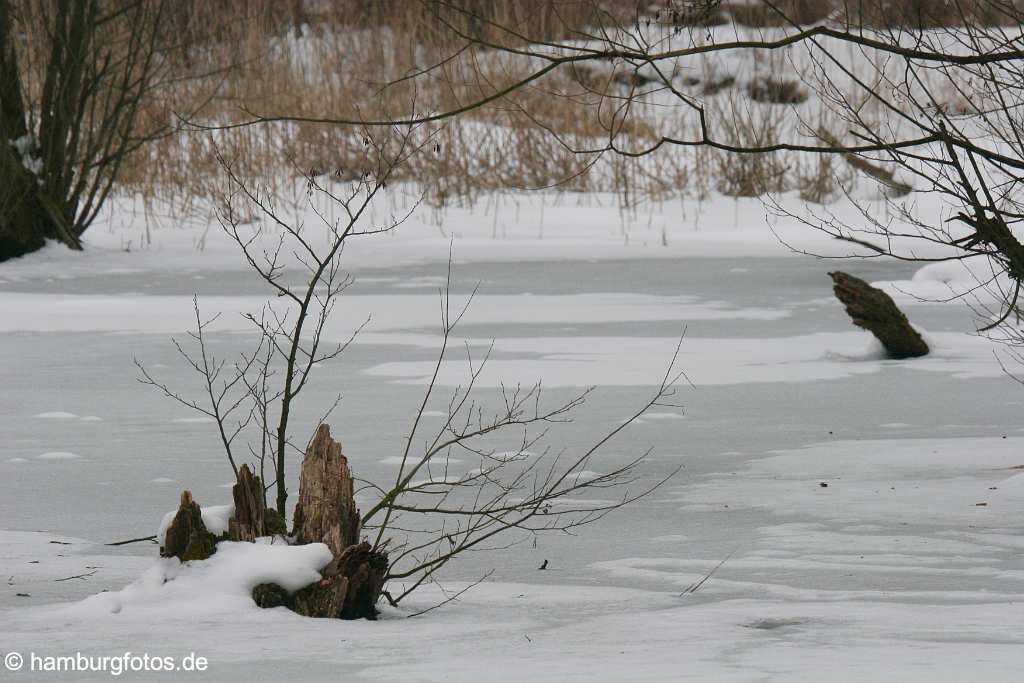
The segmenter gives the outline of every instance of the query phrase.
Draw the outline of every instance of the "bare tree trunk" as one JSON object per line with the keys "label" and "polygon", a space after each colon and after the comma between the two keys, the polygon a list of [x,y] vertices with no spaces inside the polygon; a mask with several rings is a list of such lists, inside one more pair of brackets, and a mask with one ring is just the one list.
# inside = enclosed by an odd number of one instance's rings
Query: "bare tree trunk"
{"label": "bare tree trunk", "polygon": [[[26,167],[25,163],[39,153],[28,131],[19,64],[13,34],[10,0],[0,0],[0,101],[0,178],[4,178],[0,193],[0,262],[34,251],[44,246],[46,239],[60,239],[69,234],[62,214],[53,202],[48,201],[38,179]],[[81,245],[74,239],[68,245],[76,248]]]}
{"label": "bare tree trunk", "polygon": [[920,335],[910,324],[907,318],[899,309],[887,293],[871,286],[863,280],[839,271],[829,273],[834,283],[834,291],[836,296],[844,305],[854,324],[871,332],[882,344],[892,358],[900,359],[922,356],[929,352],[929,348]]}

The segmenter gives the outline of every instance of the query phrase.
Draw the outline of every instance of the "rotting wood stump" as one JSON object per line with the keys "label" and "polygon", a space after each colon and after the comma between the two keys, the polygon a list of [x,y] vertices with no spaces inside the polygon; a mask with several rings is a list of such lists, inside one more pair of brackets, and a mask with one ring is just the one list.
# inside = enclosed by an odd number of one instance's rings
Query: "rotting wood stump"
{"label": "rotting wood stump", "polygon": [[353,482],[346,458],[343,454],[341,444],[331,438],[330,427],[322,423],[307,448],[301,468],[298,501],[295,509],[293,532],[296,544],[320,542],[326,543],[336,558],[349,546],[358,543],[360,527],[359,514],[353,498]]}
{"label": "rotting wood stump", "polygon": [[376,604],[383,588],[389,562],[386,552],[374,549],[368,541],[360,542],[360,516],[354,501],[352,476],[340,444],[331,438],[329,425],[321,424],[305,453],[301,470],[298,499],[294,516],[293,538],[295,544],[326,543],[334,558],[322,571],[322,580],[291,595],[274,584],[261,584],[254,589],[253,597],[257,604],[264,607],[285,606],[304,616],[349,619],[376,618]]}
{"label": "rotting wood stump", "polygon": [[387,553],[373,551],[369,542],[364,541],[348,547],[324,569],[321,581],[297,592],[293,597],[292,610],[307,616],[352,619],[366,618],[373,619],[377,616],[376,604],[382,592],[388,567]]}
{"label": "rotting wood stump", "polygon": [[177,557],[180,561],[201,560],[209,558],[215,551],[216,537],[208,531],[202,519],[200,506],[193,500],[191,492],[187,490],[181,493],[179,508],[165,533],[164,541],[159,553],[163,557]]}
{"label": "rotting wood stump", "polygon": [[239,470],[237,480],[232,490],[234,505],[234,511],[229,520],[228,538],[233,541],[241,541],[254,542],[256,538],[267,535],[265,518],[266,510],[263,484],[260,478],[252,473],[247,464],[243,464]]}
{"label": "rotting wood stump", "polygon": [[888,294],[860,279],[840,271],[828,273],[833,280],[835,296],[844,304],[846,311],[854,324],[872,333],[884,347],[891,358],[900,359],[924,356],[929,353],[929,348],[921,336],[910,324],[907,318],[897,306]]}

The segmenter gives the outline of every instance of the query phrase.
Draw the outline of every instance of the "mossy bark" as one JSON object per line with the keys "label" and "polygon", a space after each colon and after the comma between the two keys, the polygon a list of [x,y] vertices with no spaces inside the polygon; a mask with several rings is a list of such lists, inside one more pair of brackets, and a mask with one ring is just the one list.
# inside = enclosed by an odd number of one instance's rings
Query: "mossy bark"
{"label": "mossy bark", "polygon": [[[57,200],[49,193],[43,178],[35,175],[25,167],[25,158],[35,158],[41,153],[31,145],[15,40],[12,9],[9,0],[0,0],[0,180],[0,262],[35,251],[45,245],[46,239],[56,239],[75,249],[81,249],[79,237],[72,228],[74,209]],[[16,142],[23,147],[21,151],[14,148]],[[64,159],[58,155],[58,161],[63,165]]]}
{"label": "mossy bark", "polygon": [[216,537],[208,531],[203,522],[200,507],[193,499],[191,492],[186,490],[181,495],[179,508],[172,522],[166,531],[163,545],[160,550],[161,557],[176,557],[182,561],[203,560],[213,555],[216,549]]}
{"label": "mossy bark", "polygon": [[929,348],[921,336],[910,324],[907,318],[899,309],[889,295],[858,278],[839,271],[829,273],[833,281],[835,295],[844,305],[854,324],[869,331],[882,343],[890,357],[900,359],[923,356],[929,353]]}

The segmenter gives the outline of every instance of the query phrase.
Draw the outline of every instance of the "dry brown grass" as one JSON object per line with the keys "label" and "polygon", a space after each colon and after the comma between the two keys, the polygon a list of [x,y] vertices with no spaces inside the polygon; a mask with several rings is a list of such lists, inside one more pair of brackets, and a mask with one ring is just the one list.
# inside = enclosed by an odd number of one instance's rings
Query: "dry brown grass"
{"label": "dry brown grass", "polygon": [[852,26],[879,27],[891,29],[919,29],[973,25],[994,25],[1020,23],[1015,19],[1024,4],[1017,0],[839,0],[835,3],[837,12],[836,18]]}
{"label": "dry brown grass", "polygon": [[[835,200],[841,192],[841,182],[838,176],[838,165],[835,157],[828,155],[821,155],[807,163],[801,164],[797,174],[797,183],[800,197],[805,201],[818,204],[826,204]],[[848,185],[850,180],[846,179]]]}
{"label": "dry brown grass", "polygon": [[[454,60],[418,82],[385,88],[385,83],[442,58],[452,42],[431,33],[420,3],[380,2],[306,6],[301,34],[295,29],[294,16],[276,5],[223,0],[213,5],[182,5],[176,23],[186,35],[206,24],[213,26],[202,43],[206,61],[230,66],[215,79],[184,83],[168,99],[150,103],[149,117],[164,116],[203,100],[214,90],[216,97],[203,109],[202,119],[222,124],[245,120],[254,112],[271,115],[385,118],[409,111],[448,108],[490,92],[523,75],[525,67],[494,53]],[[647,178],[639,166],[661,167],[643,160],[609,159],[598,174],[581,173],[595,158],[553,143],[552,134],[561,137],[567,146],[591,148],[607,143],[611,131],[638,144],[651,144],[656,134],[642,116],[617,117],[605,94],[623,83],[605,80],[585,86],[571,72],[561,72],[450,125],[423,130],[437,138],[425,152],[404,165],[394,180],[415,180],[427,189],[427,201],[439,207],[453,201],[472,201],[490,191],[551,187],[568,191],[615,191],[634,197],[649,190],[639,186],[649,183],[658,195],[667,192],[666,183]],[[209,132],[192,130],[159,141],[136,154],[125,167],[121,185],[125,190],[149,198],[180,196],[182,205],[203,205],[202,199],[215,195],[219,155],[272,189],[303,173],[357,174],[363,151],[360,129],[344,126],[294,122]],[[565,38],[566,26],[593,18],[594,5],[581,2],[525,2],[480,3],[495,11],[491,18],[537,39]],[[215,22],[223,13],[236,20]],[[543,5],[542,13],[523,10]],[[458,26],[459,31],[481,28]]]}
{"label": "dry brown grass", "polygon": [[834,9],[833,4],[825,0],[778,0],[772,4],[786,15],[781,15],[776,10],[768,6],[741,2],[723,2],[722,8],[726,15],[739,25],[757,28],[786,25],[790,22],[802,25],[817,23],[827,18]]}
{"label": "dry brown grass", "polygon": [[[272,0],[184,0],[170,5],[169,34],[189,49],[172,53],[182,74],[192,76],[146,104],[142,120],[161,120],[202,105],[201,120],[223,124],[247,119],[251,113],[348,118],[385,117],[410,111],[449,108],[491,92],[523,74],[524,66],[489,50],[467,53],[418,79],[385,89],[384,84],[444,59],[459,41],[448,27],[486,41],[555,40],[578,37],[575,31],[614,21],[631,22],[635,8],[622,3],[579,0],[462,0],[470,12],[433,15],[432,4],[403,0],[276,1]],[[415,181],[427,189],[429,203],[471,202],[493,191],[548,187],[567,191],[616,193],[628,204],[716,190],[741,197],[786,189],[786,169],[795,163],[784,155],[739,157],[696,149],[667,149],[642,159],[576,154],[566,147],[594,149],[606,144],[614,130],[619,145],[636,150],[654,143],[660,135],[694,138],[693,119],[664,117],[657,124],[639,107],[624,116],[617,110],[626,96],[654,85],[629,68],[606,71],[583,68],[557,72],[514,95],[444,127],[423,130],[436,138],[425,153],[413,158],[395,179]],[[217,192],[218,153],[260,183],[288,185],[300,173],[358,174],[363,154],[362,131],[352,127],[303,123],[248,127],[212,133],[190,129],[143,147],[127,161],[121,175],[121,189],[148,202],[174,202],[186,210],[205,206]],[[796,104],[807,97],[798,82],[773,78],[738,89],[733,75],[710,73],[692,87],[709,99],[739,98]],[[820,21],[823,8],[846,11],[851,18],[889,21],[868,11],[883,0],[784,0],[780,3],[800,22]],[[780,139],[773,120],[738,117],[724,139],[748,143]],[[807,169],[794,184],[810,196],[828,196],[829,168]],[[736,23],[770,25],[768,18],[729,2],[722,5]],[[979,15],[988,3],[1008,0],[976,0],[965,12]],[[918,0],[900,0],[901,16],[922,5]],[[497,30],[494,25],[510,26],[516,35]]]}
{"label": "dry brown grass", "polygon": [[1013,14],[1023,6],[1018,0],[774,0],[770,5],[731,0],[727,0],[720,5],[723,18],[745,27],[760,28],[784,26],[789,24],[808,25],[831,19],[853,26],[892,29],[913,29],[960,26],[971,23],[988,25],[1014,23]]}

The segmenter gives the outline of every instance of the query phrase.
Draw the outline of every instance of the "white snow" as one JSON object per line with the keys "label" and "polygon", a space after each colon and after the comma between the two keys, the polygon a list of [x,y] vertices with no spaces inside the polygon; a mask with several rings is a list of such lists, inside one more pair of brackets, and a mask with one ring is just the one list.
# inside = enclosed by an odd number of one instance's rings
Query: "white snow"
{"label": "white snow", "polygon": [[683,419],[684,415],[680,412],[663,412],[651,411],[649,412],[645,412],[643,418],[645,420],[670,420]]}
{"label": "white snow", "polygon": [[251,592],[256,585],[269,582],[276,583],[292,593],[320,579],[319,572],[333,557],[325,544],[290,546],[281,541],[274,543],[265,538],[256,543],[220,542],[215,553],[209,560],[183,563],[174,558],[163,560],[154,565],[137,580],[119,591],[100,594],[58,610],[69,618],[95,618],[105,615],[131,615],[132,620],[182,618],[201,619],[258,609],[252,601]]}
{"label": "white snow", "polygon": [[33,156],[33,152],[39,150],[39,141],[33,134],[28,133],[10,141],[10,143],[18,153],[21,158],[22,166],[33,175],[37,177],[37,182],[42,183],[42,179],[39,177],[43,169],[43,162],[41,158],[37,156]]}
{"label": "white snow", "polygon": [[[240,674],[279,678],[284,671],[320,679],[343,666],[353,680],[643,680],[689,679],[722,681],[781,680],[887,680],[896,675],[901,681],[1016,680],[1024,619],[1010,595],[969,590],[915,595],[907,602],[895,602],[882,591],[846,595],[804,588],[786,592],[733,584],[713,577],[694,595],[681,593],[711,568],[704,564],[691,570],[665,563],[620,562],[625,579],[644,586],[651,571],[655,580],[675,586],[670,590],[637,587],[522,583],[484,583],[441,609],[411,620],[402,617],[444,599],[433,585],[402,611],[386,608],[379,623],[306,620],[282,610],[261,611],[252,604],[247,591],[258,582],[274,581],[295,590],[315,580],[329,554],[326,547],[226,543],[211,560],[182,565],[175,560],[160,561],[127,587],[76,603],[9,612],[0,627],[6,650],[55,654],[78,651],[111,655],[127,649],[158,655],[202,654],[211,661],[210,679],[237,680]],[[38,534],[7,534],[3,541],[44,551],[47,545],[29,545]]]}
{"label": "white snow", "polygon": [[886,290],[900,305],[915,304],[941,304],[962,296],[991,305],[995,301],[994,295],[1001,287],[1005,292],[1008,282],[1005,276],[996,276],[987,262],[976,260],[958,260],[930,263],[919,268],[910,280],[886,281],[872,283]]}
{"label": "white snow", "polygon": [[73,452],[61,451],[54,451],[50,452],[46,452],[36,456],[36,459],[43,460],[72,460],[81,458],[81,456]]}
{"label": "white snow", "polygon": [[[597,260],[696,257],[794,257],[788,245],[798,244],[809,252],[832,256],[868,254],[863,248],[827,237],[798,223],[771,215],[759,199],[715,197],[708,200],[674,200],[649,203],[644,211],[622,210],[617,196],[544,193],[516,194],[514,212],[523,218],[505,223],[499,236],[495,236],[491,219],[480,220],[480,207],[449,207],[444,214],[445,233],[440,232],[425,212],[419,212],[384,240],[388,248],[380,248],[381,240],[352,241],[345,250],[347,259],[364,267],[392,267],[428,263],[445,264],[454,250],[455,264],[501,260],[541,262],[584,258]],[[11,281],[50,277],[57,271],[67,278],[129,270],[152,273],[187,274],[245,270],[236,246],[217,227],[185,221],[171,229],[146,231],[144,221],[132,219],[131,211],[138,209],[131,202],[115,200],[110,213],[104,213],[95,227],[85,234],[86,251],[77,255],[54,243],[30,258],[4,264],[3,276]],[[896,239],[894,246],[921,256],[945,256],[949,252],[918,239]],[[856,224],[864,217],[846,197],[827,207],[830,216]],[[923,221],[941,222],[950,209],[940,201],[921,203],[915,207]],[[800,215],[808,208],[794,193],[775,198],[785,210]],[[882,201],[867,199],[864,205],[884,215],[888,210]],[[257,239],[269,249],[278,237],[270,230]],[[552,227],[541,237],[536,229],[540,213]],[[315,222],[315,215],[299,212],[297,219]],[[124,243],[147,245],[126,253]],[[400,188],[391,197],[414,196],[415,187],[405,196]],[[904,227],[892,216],[894,231]],[[434,289],[439,282],[435,277],[428,285]],[[323,238],[311,232],[307,239]],[[195,247],[201,238],[203,249]],[[663,245],[662,225],[666,231]]]}

